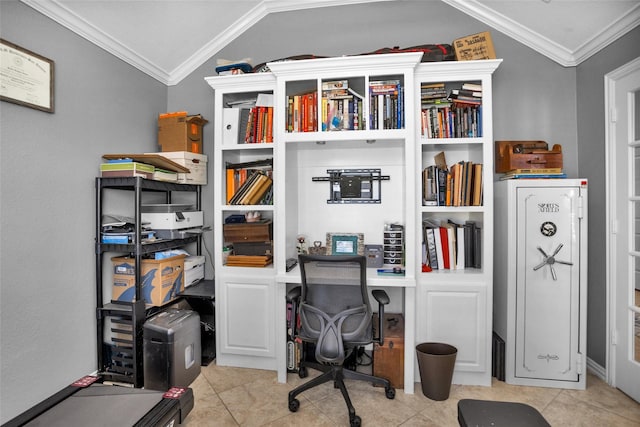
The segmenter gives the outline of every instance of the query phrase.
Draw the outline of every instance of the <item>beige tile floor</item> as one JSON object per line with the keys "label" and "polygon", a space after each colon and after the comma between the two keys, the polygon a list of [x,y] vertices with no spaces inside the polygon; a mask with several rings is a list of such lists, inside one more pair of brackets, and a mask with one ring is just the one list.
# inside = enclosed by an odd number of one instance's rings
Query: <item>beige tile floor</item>
{"label": "beige tile floor", "polygon": [[[386,399],[383,388],[373,387],[365,382],[347,381],[347,386],[357,414],[361,417],[363,426],[387,426],[457,427],[457,402],[464,398],[519,402],[528,404],[538,409],[552,426],[569,426],[610,427],[640,426],[640,405],[618,390],[611,387],[595,376],[589,375],[587,379],[587,390],[581,391],[535,387],[512,386],[494,379],[492,387],[452,385],[449,400],[438,402],[428,399],[422,393],[420,383],[416,383],[415,394],[409,395],[398,389],[394,400]],[[302,382],[316,374],[312,369],[308,378],[301,381],[297,374],[289,374],[287,384],[277,383],[276,372],[240,368],[220,367],[214,363],[202,368],[201,374],[191,385],[195,395],[195,406],[183,424],[189,427],[228,426],[349,426],[348,413],[340,392],[329,383],[304,392],[299,396],[300,408],[295,414],[288,410],[288,392]]]}

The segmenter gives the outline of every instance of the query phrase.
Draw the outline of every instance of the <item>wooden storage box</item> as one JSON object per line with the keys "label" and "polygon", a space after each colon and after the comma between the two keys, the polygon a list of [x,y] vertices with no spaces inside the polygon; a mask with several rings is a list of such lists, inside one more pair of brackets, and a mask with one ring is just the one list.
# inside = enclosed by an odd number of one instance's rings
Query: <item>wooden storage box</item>
{"label": "wooden storage box", "polygon": [[548,150],[548,146],[546,142],[542,141],[495,141],[495,169],[496,173],[504,173],[516,169],[536,169],[563,168],[562,149],[560,144],[555,144],[551,150]]}
{"label": "wooden storage box", "polygon": [[[385,313],[384,328],[384,344],[374,343],[373,354],[373,375],[382,377],[388,379],[393,387],[401,390],[404,386],[404,318],[402,314]],[[378,315],[374,314],[373,322],[375,330],[374,333],[377,337]]]}
{"label": "wooden storage box", "polygon": [[224,224],[224,241],[230,243],[268,242],[272,240],[272,220],[262,220],[257,222],[236,223]]}

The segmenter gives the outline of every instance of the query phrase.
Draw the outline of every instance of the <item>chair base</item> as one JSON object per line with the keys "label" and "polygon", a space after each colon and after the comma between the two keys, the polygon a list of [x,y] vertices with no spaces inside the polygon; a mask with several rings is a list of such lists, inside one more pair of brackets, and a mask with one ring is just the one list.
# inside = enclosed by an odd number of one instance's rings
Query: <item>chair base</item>
{"label": "chair base", "polygon": [[347,369],[340,365],[336,366],[319,364],[315,362],[301,361],[299,376],[303,379],[307,374],[306,369],[311,368],[323,372],[321,375],[301,385],[289,392],[289,408],[292,412],[296,412],[299,407],[299,402],[296,398],[299,394],[305,391],[329,381],[334,381],[334,388],[339,388],[342,394],[348,409],[351,427],[360,425],[360,418],[356,415],[355,410],[348,393],[344,380],[349,379],[364,381],[377,385],[385,387],[385,394],[387,398],[392,399],[395,397],[395,390],[387,379]]}

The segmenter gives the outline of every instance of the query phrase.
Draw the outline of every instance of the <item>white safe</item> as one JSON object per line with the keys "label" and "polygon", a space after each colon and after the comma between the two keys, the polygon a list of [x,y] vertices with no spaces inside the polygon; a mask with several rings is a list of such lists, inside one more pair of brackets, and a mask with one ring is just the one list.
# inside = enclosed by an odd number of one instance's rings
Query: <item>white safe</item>
{"label": "white safe", "polygon": [[494,297],[494,331],[504,343],[504,353],[494,351],[494,367],[504,369],[504,379],[509,384],[577,389],[586,389],[587,245],[587,179],[516,179],[495,182]]}

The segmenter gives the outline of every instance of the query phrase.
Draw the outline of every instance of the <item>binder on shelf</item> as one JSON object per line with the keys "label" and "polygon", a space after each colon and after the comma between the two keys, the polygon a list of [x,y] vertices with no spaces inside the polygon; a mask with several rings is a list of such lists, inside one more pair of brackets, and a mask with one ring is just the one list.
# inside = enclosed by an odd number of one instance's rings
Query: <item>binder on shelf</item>
{"label": "binder on shelf", "polygon": [[222,132],[223,144],[228,145],[234,145],[240,143],[244,143],[244,140],[239,140],[239,126],[240,108],[223,108],[223,119]]}

